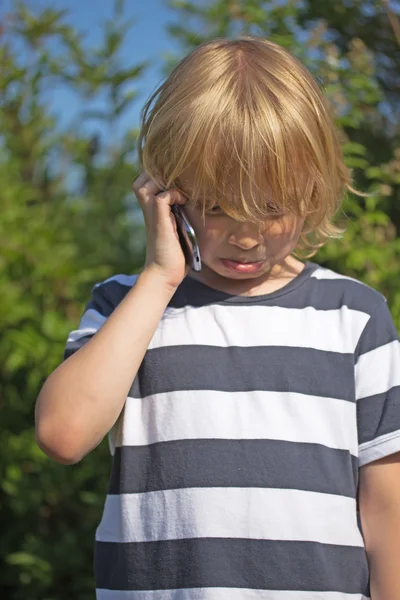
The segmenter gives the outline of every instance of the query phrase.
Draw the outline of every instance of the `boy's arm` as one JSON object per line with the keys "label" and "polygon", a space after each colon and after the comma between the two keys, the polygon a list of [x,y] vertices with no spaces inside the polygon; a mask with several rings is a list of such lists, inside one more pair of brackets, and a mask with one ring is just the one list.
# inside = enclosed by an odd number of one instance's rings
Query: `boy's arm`
{"label": "boy's arm", "polygon": [[76,462],[98,445],[117,420],[152,337],[172,296],[186,274],[185,258],[181,249],[171,208],[174,203],[184,204],[185,200],[176,189],[159,194],[160,188],[143,172],[134,183],[133,188],[143,212],[147,239],[145,268],[133,287],[92,338],[57,368],[49,377],[42,388],[36,403],[35,416],[36,441],[44,452],[59,462],[69,464]]}
{"label": "boy's arm", "polygon": [[370,579],[371,600],[400,600],[400,451],[384,458],[372,462],[360,468],[359,500],[361,521],[370,569]]}
{"label": "boy's arm", "polygon": [[53,459],[64,464],[73,464],[97,446],[116,421],[122,409],[129,391],[152,337],[174,291],[170,286],[165,285],[163,278],[154,271],[149,270],[142,273],[135,284],[94,337],[58,367],[48,378],[41,390],[36,403],[35,418],[36,440],[41,449]]}

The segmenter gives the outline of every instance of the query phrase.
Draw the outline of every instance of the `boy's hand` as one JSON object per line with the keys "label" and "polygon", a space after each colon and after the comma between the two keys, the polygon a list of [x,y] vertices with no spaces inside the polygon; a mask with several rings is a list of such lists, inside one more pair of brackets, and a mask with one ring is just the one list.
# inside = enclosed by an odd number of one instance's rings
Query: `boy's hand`
{"label": "boy's hand", "polygon": [[178,236],[176,222],[171,210],[173,204],[185,204],[186,198],[176,190],[170,190],[163,192],[143,171],[133,184],[133,190],[143,212],[146,229],[147,243],[145,269],[155,271],[161,274],[165,280],[168,287],[177,288],[186,275],[188,270]]}

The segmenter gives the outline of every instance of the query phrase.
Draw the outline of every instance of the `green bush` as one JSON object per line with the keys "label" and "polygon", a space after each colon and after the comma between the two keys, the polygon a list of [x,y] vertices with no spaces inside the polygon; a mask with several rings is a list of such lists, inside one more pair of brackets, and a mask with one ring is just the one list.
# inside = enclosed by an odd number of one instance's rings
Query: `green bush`
{"label": "green bush", "polygon": [[[105,441],[80,464],[66,468],[49,460],[34,443],[33,410],[38,391],[50,372],[60,363],[67,334],[77,325],[93,283],[119,272],[137,272],[143,260],[143,233],[130,189],[132,178],[137,175],[134,148],[138,129],[133,128],[116,140],[113,131],[135,100],[135,86],[147,64],[123,66],[119,56],[129,25],[125,20],[123,3],[116,1],[114,19],[103,24],[103,43],[94,49],[65,22],[64,12],[46,8],[33,14],[22,1],[3,24],[0,39],[0,179],[1,183],[0,256],[0,400],[2,408],[0,518],[0,594],[8,600],[88,600],[94,597],[92,554],[94,532],[101,516],[109,475],[110,459]],[[263,35],[286,46],[304,60],[321,81],[343,134],[346,160],[354,169],[357,188],[375,195],[365,200],[349,195],[339,218],[347,227],[345,238],[328,244],[316,257],[320,262],[374,286],[387,296],[396,321],[400,326],[400,246],[396,233],[400,218],[399,204],[400,162],[398,135],[387,116],[398,101],[385,85],[393,70],[391,54],[386,62],[376,48],[375,30],[364,25],[369,18],[385,27],[386,52],[393,52],[393,36],[378,3],[372,2],[375,13],[348,26],[348,3],[333,3],[341,6],[340,19],[324,0],[299,3],[227,2],[221,0],[207,3],[173,2],[177,18],[169,33],[182,43],[182,54],[203,40],[242,32]],[[67,130],[46,103],[46,91],[56,84],[78,95],[84,108],[101,96],[109,99],[104,113],[82,110]],[[166,55],[166,74],[178,58]],[[97,129],[108,135],[91,135],[85,132]],[[364,24],[360,36],[354,26],[358,22]]]}

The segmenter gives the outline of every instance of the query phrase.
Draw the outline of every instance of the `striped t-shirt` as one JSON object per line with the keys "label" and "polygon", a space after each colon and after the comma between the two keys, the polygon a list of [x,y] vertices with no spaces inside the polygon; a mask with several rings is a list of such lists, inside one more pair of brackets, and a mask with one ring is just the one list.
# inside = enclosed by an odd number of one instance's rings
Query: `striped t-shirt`
{"label": "striped t-shirt", "polygon": [[[358,473],[361,466],[400,450],[400,361],[398,336],[384,298],[370,287],[308,262],[302,273],[284,287],[270,294],[250,297],[228,295],[187,277],[178,289],[164,313],[128,395],[125,406],[109,437],[113,457],[110,482],[102,518],[96,533],[95,574],[98,600],[364,600],[369,597],[369,571],[357,510]],[[79,326],[67,339],[66,357],[81,347],[97,331],[134,284],[136,276],[117,275],[95,286]]]}

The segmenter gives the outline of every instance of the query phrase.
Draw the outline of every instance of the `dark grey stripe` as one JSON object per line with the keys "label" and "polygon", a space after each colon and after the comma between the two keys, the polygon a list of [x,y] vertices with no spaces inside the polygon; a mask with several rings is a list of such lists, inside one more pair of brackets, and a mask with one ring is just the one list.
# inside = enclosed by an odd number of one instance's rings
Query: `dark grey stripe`
{"label": "dark grey stripe", "polygon": [[93,336],[94,334],[86,336],[85,336],[73,342],[68,342],[65,348],[64,355],[63,359],[65,360],[68,358],[87,343]]}
{"label": "dark grey stripe", "polygon": [[302,273],[288,283],[281,289],[266,295],[254,297],[244,296],[234,296],[217,290],[197,281],[188,275],[180,286],[171,302],[171,306],[179,307],[188,304],[195,306],[203,306],[210,302],[217,303],[236,303],[240,304],[245,303],[249,304],[267,301],[269,303],[282,295],[297,289],[309,280],[310,276],[319,266],[313,263],[307,263]]}
{"label": "dark grey stripe", "polygon": [[233,296],[213,289],[188,277],[184,280],[171,302],[171,306],[179,308],[189,305],[200,307],[212,303],[236,305],[251,304],[299,309],[310,307],[320,310],[340,309],[344,305],[351,309],[360,311],[371,315],[379,304],[385,302],[383,297],[379,292],[356,281],[345,279],[319,279],[310,276],[315,269],[303,271],[298,278],[283,288],[267,295],[254,297],[244,296]]}
{"label": "dark grey stripe", "polygon": [[109,494],[130,493],[138,493],[161,490],[200,487],[249,487],[293,489],[333,494],[354,498],[356,494],[358,459],[345,450],[332,449],[321,445],[277,440],[255,440],[193,439],[162,442],[145,446],[124,446],[116,448],[110,480]]}
{"label": "dark grey stripe", "polygon": [[355,391],[353,355],[322,351],[308,348],[276,347],[220,347],[189,345],[187,346],[169,346],[152,349],[147,352],[140,368],[138,376],[128,395],[132,397],[142,397],[167,392],[187,390],[214,390],[230,392],[252,390],[302,393],[351,401],[355,401]]}
{"label": "dark grey stripe", "polygon": [[337,592],[352,594],[362,594],[368,590],[368,567],[364,548],[327,545],[318,543],[243,539],[197,538],[168,541],[118,544],[106,542],[96,542],[95,559],[96,588],[116,590],[146,590],[209,587],[224,587],[275,590]]}
{"label": "dark grey stripe", "polygon": [[397,386],[385,393],[361,399],[357,401],[357,417],[359,436],[359,443],[362,444],[371,441],[377,437],[393,432],[400,429],[400,413],[399,409],[400,403],[400,387]]}
{"label": "dark grey stripe", "polygon": [[[234,296],[218,291],[188,277],[182,283],[171,300],[169,306],[175,308],[181,308],[188,305],[199,307],[209,304],[229,304],[240,305],[244,303],[298,309],[309,307],[322,310],[339,309],[345,305],[352,309],[371,315],[379,304],[383,301],[383,296],[375,290],[355,281],[343,279],[318,279],[310,276],[319,266],[309,262],[307,267],[296,279],[280,290],[263,296],[252,297],[244,296]],[[102,283],[93,290],[93,297],[86,308],[94,308],[107,317],[122,300],[131,288],[116,281],[109,281]]]}
{"label": "dark grey stripe", "polygon": [[92,289],[92,297],[85,307],[85,311],[89,309],[94,309],[102,315],[107,317],[112,313],[114,309],[124,298],[131,288],[131,287],[121,284],[115,281],[108,281],[97,286]]}
{"label": "dark grey stripe", "polygon": [[370,318],[361,336],[355,352],[356,360],[357,362],[358,357],[374,349],[382,346],[394,341],[398,340],[398,333],[395,326],[390,312],[386,302],[382,300],[382,301],[378,308]]}

